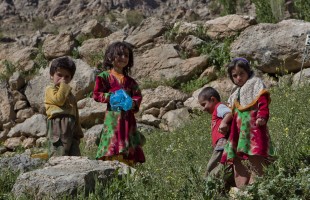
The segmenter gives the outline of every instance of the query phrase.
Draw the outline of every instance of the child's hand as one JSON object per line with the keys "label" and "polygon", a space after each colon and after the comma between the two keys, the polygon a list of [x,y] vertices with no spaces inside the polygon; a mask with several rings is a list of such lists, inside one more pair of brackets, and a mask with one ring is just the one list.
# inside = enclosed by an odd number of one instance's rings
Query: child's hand
{"label": "child's hand", "polygon": [[262,126],[266,124],[266,120],[263,118],[258,118],[256,121],[256,125],[258,126]]}
{"label": "child's hand", "polygon": [[223,123],[223,120],[219,127],[218,132],[219,132],[225,135],[225,133],[226,135],[229,129],[229,125],[228,127],[227,123]]}

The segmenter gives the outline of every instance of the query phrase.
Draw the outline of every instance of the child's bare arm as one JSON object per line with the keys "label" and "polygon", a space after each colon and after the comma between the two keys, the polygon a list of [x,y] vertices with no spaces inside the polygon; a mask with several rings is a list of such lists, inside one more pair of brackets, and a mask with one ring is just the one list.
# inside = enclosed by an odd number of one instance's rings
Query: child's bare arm
{"label": "child's bare arm", "polygon": [[218,131],[223,134],[227,134],[229,129],[229,125],[233,118],[233,116],[231,112],[229,112],[225,114],[223,120],[222,120]]}

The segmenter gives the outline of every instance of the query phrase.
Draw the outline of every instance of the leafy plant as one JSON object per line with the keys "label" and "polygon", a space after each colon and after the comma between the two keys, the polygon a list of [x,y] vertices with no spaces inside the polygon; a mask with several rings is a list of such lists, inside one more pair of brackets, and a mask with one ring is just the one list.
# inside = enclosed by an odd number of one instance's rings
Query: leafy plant
{"label": "leafy plant", "polygon": [[11,196],[11,191],[16,180],[19,174],[19,172],[15,172],[9,169],[2,168],[0,172],[0,186],[1,184],[0,191],[0,199],[9,199]]}
{"label": "leafy plant", "polygon": [[209,65],[213,65],[217,67],[217,69],[222,70],[224,69],[225,64],[229,62],[230,60],[230,44],[232,43],[233,39],[234,38],[225,38],[223,41],[215,40],[204,43],[197,47],[198,52],[201,54],[208,55],[208,57]]}
{"label": "leafy plant", "polygon": [[101,52],[96,52],[98,53],[93,53],[89,56],[90,58],[86,60],[89,60],[90,64],[89,62],[90,66],[93,66],[98,68],[101,67],[104,57],[104,54]]}
{"label": "leafy plant", "polygon": [[2,64],[4,67],[4,69],[2,73],[0,73],[0,80],[4,80],[8,81],[9,79],[13,74],[16,70],[17,68],[13,63],[7,60],[4,60],[2,63]]}
{"label": "leafy plant", "polygon": [[36,17],[32,19],[32,23],[34,30],[39,30],[43,29],[46,25],[46,23],[43,17]]}
{"label": "leafy plant", "polygon": [[219,1],[222,6],[223,6],[223,10],[221,14],[223,15],[234,14],[236,13],[236,9],[237,1],[235,0],[221,0]]}
{"label": "leafy plant", "polygon": [[142,12],[137,10],[129,10],[126,14],[126,21],[129,26],[136,26],[141,25],[139,24],[143,21],[144,17]]}
{"label": "leafy plant", "polygon": [[255,5],[256,9],[257,21],[260,23],[276,23],[277,21],[277,20],[274,15],[272,9],[271,5],[269,0],[252,0],[252,1]]}
{"label": "leafy plant", "polygon": [[75,46],[72,52],[72,57],[76,59],[80,58],[79,52],[77,48]]}
{"label": "leafy plant", "polygon": [[173,87],[175,87],[181,83],[175,79],[168,79],[170,80],[163,79],[160,81],[153,80],[147,79],[143,79],[145,80],[142,80],[140,84],[139,84],[141,89],[155,88],[161,85]]}
{"label": "leafy plant", "polygon": [[180,26],[180,24],[176,24],[178,25],[168,27],[167,31],[165,31],[164,36],[165,40],[167,40],[171,42],[175,42],[175,39],[178,33]]}
{"label": "leafy plant", "polygon": [[180,89],[182,89],[180,90],[186,93],[191,93],[196,90],[202,87],[210,81],[205,77],[202,78],[195,78],[185,83],[181,83]]}
{"label": "leafy plant", "polygon": [[116,15],[111,12],[110,11],[107,15],[108,19],[109,18],[111,22],[115,22],[117,19]]}
{"label": "leafy plant", "polygon": [[298,19],[304,20],[310,22],[310,1],[306,0],[297,0],[293,1],[295,17]]}

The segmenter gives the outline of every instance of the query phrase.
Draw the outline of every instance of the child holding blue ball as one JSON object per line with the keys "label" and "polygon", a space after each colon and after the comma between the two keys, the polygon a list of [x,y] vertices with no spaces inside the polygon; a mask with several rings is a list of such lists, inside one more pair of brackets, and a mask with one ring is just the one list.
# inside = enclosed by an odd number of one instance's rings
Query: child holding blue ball
{"label": "child holding blue ball", "polygon": [[139,107],[142,100],[142,94],[136,81],[128,75],[134,63],[132,49],[127,42],[115,42],[107,47],[103,64],[103,70],[96,78],[93,97],[96,102],[107,103],[107,110],[105,114],[104,124],[99,143],[97,152],[96,159],[101,160],[117,160],[125,163],[129,165],[133,165],[137,163],[141,163],[145,162],[145,157],[142,148],[144,141],[142,135],[137,130],[136,120],[134,114],[139,111]]}

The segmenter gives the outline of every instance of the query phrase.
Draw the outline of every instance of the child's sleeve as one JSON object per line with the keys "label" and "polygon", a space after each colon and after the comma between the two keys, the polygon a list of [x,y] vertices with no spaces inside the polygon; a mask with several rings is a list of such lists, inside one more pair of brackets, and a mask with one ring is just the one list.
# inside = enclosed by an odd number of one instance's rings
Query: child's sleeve
{"label": "child's sleeve", "polygon": [[105,103],[109,103],[109,98],[111,94],[110,92],[109,94],[109,84],[107,79],[106,81],[103,77],[97,76],[96,78],[95,85],[93,93],[93,97],[95,101]]}
{"label": "child's sleeve", "polygon": [[265,95],[261,95],[258,100],[258,107],[257,118],[262,118],[266,120],[267,122],[269,118],[269,94],[263,94]]}
{"label": "child's sleeve", "polygon": [[54,87],[48,87],[45,92],[45,102],[48,104],[52,104],[58,106],[63,106],[65,103],[67,99],[69,94],[70,94],[71,88],[68,84],[62,83],[60,83],[60,85],[58,89]]}
{"label": "child's sleeve", "polygon": [[226,106],[227,105],[221,104],[217,107],[217,116],[220,118],[224,118],[224,117],[227,113],[231,113],[231,109]]}
{"label": "child's sleeve", "polygon": [[140,105],[142,101],[142,94],[138,84],[134,81],[133,84],[132,89],[132,93],[133,107],[134,105],[133,110],[134,112],[138,112],[139,110]]}

